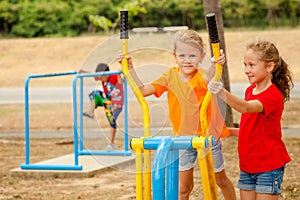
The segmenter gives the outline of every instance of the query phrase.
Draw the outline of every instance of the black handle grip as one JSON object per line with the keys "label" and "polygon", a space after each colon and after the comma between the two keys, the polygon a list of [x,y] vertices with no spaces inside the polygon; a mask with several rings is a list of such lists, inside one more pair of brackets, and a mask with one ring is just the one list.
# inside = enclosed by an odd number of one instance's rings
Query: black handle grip
{"label": "black handle grip", "polygon": [[130,38],[128,36],[128,11],[126,10],[122,11],[120,11],[120,39],[126,39]]}
{"label": "black handle grip", "polygon": [[210,38],[210,42],[213,43],[217,43],[219,42],[218,31],[215,17],[215,13],[208,13],[206,16],[208,28],[208,30]]}

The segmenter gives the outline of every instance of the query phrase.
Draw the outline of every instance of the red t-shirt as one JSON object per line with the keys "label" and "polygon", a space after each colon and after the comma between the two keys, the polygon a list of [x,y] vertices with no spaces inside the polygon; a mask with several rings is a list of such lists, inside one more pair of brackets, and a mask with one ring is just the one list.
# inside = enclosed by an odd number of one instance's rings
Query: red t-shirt
{"label": "red t-shirt", "polygon": [[238,141],[238,145],[240,168],[243,171],[250,173],[257,173],[264,172],[280,168],[285,164],[291,161],[284,143],[282,140],[281,120],[283,109],[283,96],[276,86],[273,83],[270,87],[261,93],[256,95],[251,94],[256,85],[252,85],[247,88],[245,95],[245,101],[257,99],[263,104],[264,111],[259,113],[246,113],[241,116],[239,136]]}
{"label": "red t-shirt", "polygon": [[121,83],[119,83],[119,76],[116,74],[112,74],[114,75],[110,75],[107,81],[108,82],[102,82],[102,87],[103,85],[104,92],[110,99],[113,105],[123,105],[123,84]]}

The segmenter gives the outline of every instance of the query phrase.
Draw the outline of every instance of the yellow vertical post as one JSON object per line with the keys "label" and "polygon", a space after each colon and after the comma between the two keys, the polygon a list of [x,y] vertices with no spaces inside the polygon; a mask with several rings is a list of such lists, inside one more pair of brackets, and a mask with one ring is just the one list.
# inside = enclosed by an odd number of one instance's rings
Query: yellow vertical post
{"label": "yellow vertical post", "polygon": [[201,136],[199,137],[193,138],[192,143],[193,148],[196,148],[197,150],[199,163],[200,167],[200,171],[202,179],[202,183],[204,195],[205,200],[209,199],[213,199],[212,196],[210,182],[209,184],[210,174],[206,172],[208,172],[208,167],[206,159],[205,150],[208,146],[206,146],[206,141],[209,139],[206,137]]}
{"label": "yellow vertical post", "polygon": [[[144,97],[129,72],[127,60],[124,58],[122,61],[122,70],[127,81],[137,99],[142,107],[144,123],[144,137],[151,137],[150,132],[150,117],[148,105]],[[144,199],[147,200],[151,200],[151,151],[149,150],[144,150]],[[123,10],[125,11],[120,11],[120,29],[121,49],[125,56],[128,54],[128,11]]]}
{"label": "yellow vertical post", "polygon": [[152,189],[151,184],[151,151],[149,150],[144,150],[144,183],[144,194],[145,200],[150,200],[152,199],[151,194]]}
{"label": "yellow vertical post", "polygon": [[[204,195],[205,199],[209,199],[214,200],[218,199],[217,194],[216,182],[215,178],[213,160],[211,151],[209,151],[207,155],[199,154],[199,159],[200,167],[204,168],[206,169],[201,169],[202,183],[204,190]],[[220,47],[219,43],[218,32],[216,24],[215,15],[214,13],[210,13],[206,15],[206,16],[210,38],[210,41],[214,58],[217,59],[220,57]],[[208,91],[205,96],[200,110],[200,122],[201,126],[204,136],[207,136],[208,130],[207,114],[207,110],[211,100],[211,93]],[[222,67],[220,64],[216,64],[216,71],[214,77],[215,80],[220,80],[222,72]],[[205,186],[203,185],[208,185],[204,187]]]}
{"label": "yellow vertical post", "polygon": [[131,142],[131,146],[134,151],[135,151],[136,161],[136,199],[138,200],[142,200],[143,198],[143,171],[142,160],[143,143],[143,139],[132,139]]}

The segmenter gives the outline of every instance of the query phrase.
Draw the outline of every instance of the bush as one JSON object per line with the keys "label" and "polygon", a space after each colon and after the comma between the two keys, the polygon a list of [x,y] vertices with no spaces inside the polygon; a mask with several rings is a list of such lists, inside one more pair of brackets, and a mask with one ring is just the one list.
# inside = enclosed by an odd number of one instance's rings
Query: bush
{"label": "bush", "polygon": [[[198,0],[103,0],[21,0],[0,0],[0,33],[4,34],[8,34],[19,37],[32,37],[75,36],[89,32],[103,32],[112,33],[118,28],[119,10],[126,9],[130,11],[129,20],[129,28],[151,26],[163,27],[168,26],[187,26],[192,29],[199,30],[205,28],[205,21],[203,8],[203,4]],[[295,27],[299,26],[300,12],[300,1],[290,0],[275,0],[266,2],[265,0],[247,0],[243,1],[231,0],[219,0],[221,4],[224,26],[225,28],[236,27],[256,27],[260,28],[269,27],[292,26]]]}

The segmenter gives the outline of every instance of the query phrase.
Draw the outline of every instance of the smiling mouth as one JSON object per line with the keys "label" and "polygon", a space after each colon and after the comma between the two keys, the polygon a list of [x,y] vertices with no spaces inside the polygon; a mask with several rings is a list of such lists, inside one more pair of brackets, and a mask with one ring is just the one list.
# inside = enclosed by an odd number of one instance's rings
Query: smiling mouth
{"label": "smiling mouth", "polygon": [[255,78],[252,76],[248,76],[248,80],[250,81],[254,81],[251,79]]}

